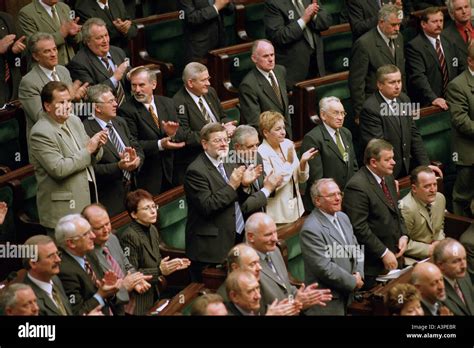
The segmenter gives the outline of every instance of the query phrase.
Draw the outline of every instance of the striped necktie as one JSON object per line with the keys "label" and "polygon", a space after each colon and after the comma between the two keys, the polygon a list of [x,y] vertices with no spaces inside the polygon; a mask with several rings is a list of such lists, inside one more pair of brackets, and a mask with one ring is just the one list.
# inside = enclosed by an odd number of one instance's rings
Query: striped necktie
{"label": "striped necktie", "polygon": [[[116,133],[114,128],[112,122],[108,122],[106,126],[108,130],[109,139],[110,139],[115,148],[119,154],[123,153],[125,150],[124,146],[122,144],[119,140]],[[126,179],[126,180],[130,180],[131,176],[129,172],[125,170],[123,170],[123,174]]]}
{"label": "striped necktie", "polygon": [[199,97],[199,101],[198,102],[200,110],[206,122],[207,123],[211,122],[211,120],[209,116],[209,114],[207,110],[204,105],[202,98],[203,97]]}
{"label": "striped necktie", "polygon": [[116,274],[118,278],[123,279],[124,275],[124,274],[120,266],[113,256],[112,256],[108,247],[104,246],[103,249],[103,253],[107,261],[107,262],[110,266],[112,271]]}
{"label": "striped necktie", "polygon": [[442,74],[443,82],[443,88],[442,93],[444,97],[446,90],[449,80],[448,71],[446,62],[445,57],[441,48],[441,44],[439,39],[436,39],[436,51],[440,65]]}
{"label": "striped necktie", "polygon": [[[117,81],[116,95],[118,104],[120,106],[125,100],[125,94],[121,81]],[[114,75],[114,70],[109,62],[109,58],[107,57],[103,57],[99,59],[104,63],[107,70],[110,76]]]}
{"label": "striped necktie", "polygon": [[273,72],[271,71],[270,70],[269,75],[271,82],[271,86],[274,91],[277,98],[281,106],[283,106],[282,98],[280,90]]}
{"label": "striped necktie", "polygon": [[[244,229],[245,224],[244,221],[243,215],[238,202],[235,202],[234,205],[236,220],[236,230],[237,234],[241,234]],[[218,170],[223,178],[227,184],[229,181],[224,168],[223,163],[219,163]]]}

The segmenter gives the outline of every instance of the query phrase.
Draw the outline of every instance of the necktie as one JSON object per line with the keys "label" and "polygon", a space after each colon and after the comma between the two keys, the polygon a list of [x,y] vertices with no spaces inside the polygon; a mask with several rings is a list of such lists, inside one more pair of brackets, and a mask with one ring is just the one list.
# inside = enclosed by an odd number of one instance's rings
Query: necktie
{"label": "necktie", "polygon": [[57,28],[60,28],[61,24],[60,19],[56,10],[56,7],[54,6],[51,7],[52,18],[53,22]]}
{"label": "necktie", "polygon": [[103,252],[109,265],[111,266],[111,270],[116,274],[118,278],[123,279],[124,275],[124,274],[120,266],[113,256],[112,256],[108,247],[104,246],[103,248]]}
{"label": "necktie", "polygon": [[112,23],[113,21],[114,20],[111,12],[109,7],[106,5],[105,4],[104,11],[105,13],[110,20]]}
{"label": "necktie", "polygon": [[55,303],[61,315],[66,316],[67,314],[67,312],[63,302],[59,294],[59,292],[53,282],[52,291],[52,296]]}
{"label": "necktie", "polygon": [[[119,140],[115,132],[112,122],[108,122],[106,126],[109,132],[108,131],[109,138],[117,151],[119,154],[124,152],[125,148]],[[126,180],[130,180],[131,177],[129,172],[125,170],[123,170],[123,174],[126,179]]]}
{"label": "necktie", "polygon": [[265,260],[270,268],[273,272],[277,278],[283,285],[286,289],[286,287],[280,276],[277,271],[276,268],[273,263],[269,255],[267,254],[266,253]]}
{"label": "necktie", "polygon": [[[315,43],[314,40],[313,35],[310,29],[309,29],[307,25],[303,31],[305,38],[312,49],[316,48],[315,47]],[[302,17],[305,11],[305,6],[303,5],[302,0],[293,0],[298,13],[300,17]]]}
{"label": "necktie", "polygon": [[436,51],[440,65],[442,74],[443,82],[443,95],[445,94],[447,85],[449,81],[447,65],[445,59],[445,57],[443,53],[441,48],[441,44],[439,39],[436,39]]}
{"label": "necktie", "polygon": [[333,223],[337,230],[341,236],[343,241],[344,241],[344,243],[348,244],[343,232],[342,229],[341,229],[336,217],[334,217]]}
{"label": "necktie", "polygon": [[430,221],[431,224],[432,216],[432,204],[427,204],[426,206],[426,210],[427,209]]}
{"label": "necktie", "polygon": [[155,112],[153,107],[150,103],[150,105],[148,109],[152,117],[154,122],[158,129],[160,129],[160,124],[158,116]]}
{"label": "necktie", "polygon": [[381,185],[383,192],[389,204],[393,207],[395,207],[395,205],[393,201],[392,197],[389,191],[384,179],[382,178],[380,185]]}
{"label": "necktie", "polygon": [[100,283],[97,277],[90,264],[87,260],[88,259],[84,258],[84,265],[86,273],[88,274],[93,284],[98,288],[100,287]]}
{"label": "necktie", "polygon": [[208,123],[211,121],[207,110],[204,105],[203,100],[202,102],[202,97],[199,97],[199,101],[198,102],[200,110],[207,124]]}
{"label": "necktie", "polygon": [[395,59],[395,48],[394,41],[395,40],[391,39],[389,41],[389,47],[392,55]]}
{"label": "necktie", "polygon": [[4,70],[5,68],[4,81],[6,84],[9,80],[11,76],[11,75],[8,62],[6,56],[4,61],[5,63]]}
{"label": "necktie", "polygon": [[[118,81],[116,92],[117,101],[119,105],[119,106],[124,102],[125,98],[125,94],[121,81]],[[114,75],[114,70],[109,62],[109,58],[105,57],[102,57],[101,60],[104,63],[107,70],[110,76]]]}
{"label": "necktie", "polygon": [[[238,202],[234,202],[235,208],[236,226],[236,230],[237,234],[241,234],[244,228],[244,220],[243,215]],[[218,170],[223,178],[227,184],[229,181],[224,168],[223,163],[219,163]]]}
{"label": "necktie", "polygon": [[54,69],[51,74],[53,81],[57,81],[59,82],[60,80],[58,75],[56,71]]}
{"label": "necktie", "polygon": [[283,106],[283,104],[280,90],[273,72],[271,71],[270,70],[269,75],[271,83],[271,86],[281,106]]}
{"label": "necktie", "polygon": [[[81,149],[78,142],[76,140],[72,133],[68,128],[66,124],[63,124],[63,126],[61,126],[61,128],[65,134],[69,137],[72,142],[77,150],[80,151]],[[86,167],[87,177],[88,177],[88,181],[93,182],[92,175],[91,175],[89,167]]]}
{"label": "necktie", "polygon": [[346,161],[347,163],[347,157],[345,149],[342,143],[342,142],[339,129],[336,129],[336,144],[338,148],[338,149],[342,156],[345,162]]}
{"label": "necktie", "polygon": [[465,31],[466,38],[465,40],[468,45],[470,44],[471,40],[471,33],[469,29],[467,28],[465,28],[464,33]]}
{"label": "necktie", "polygon": [[454,289],[457,294],[464,304],[466,304],[464,296],[461,290],[457,281],[455,281],[454,285]]}

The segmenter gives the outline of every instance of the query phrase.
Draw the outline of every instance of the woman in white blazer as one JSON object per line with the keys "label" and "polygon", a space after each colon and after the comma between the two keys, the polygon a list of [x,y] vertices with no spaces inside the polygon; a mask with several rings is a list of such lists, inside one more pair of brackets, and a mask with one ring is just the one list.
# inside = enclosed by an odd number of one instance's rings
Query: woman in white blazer
{"label": "woman in white blazer", "polygon": [[318,153],[313,147],[302,155],[301,160],[298,159],[293,142],[285,137],[286,133],[285,129],[284,118],[280,113],[272,111],[265,111],[260,116],[259,125],[260,131],[264,139],[258,150],[263,160],[264,171],[266,175],[270,175],[272,172],[283,177],[282,183],[275,189],[275,195],[269,197],[266,211],[274,220],[278,224],[290,223],[296,221],[305,211],[299,190],[299,183],[305,183],[309,176],[309,166],[308,161],[312,159]]}

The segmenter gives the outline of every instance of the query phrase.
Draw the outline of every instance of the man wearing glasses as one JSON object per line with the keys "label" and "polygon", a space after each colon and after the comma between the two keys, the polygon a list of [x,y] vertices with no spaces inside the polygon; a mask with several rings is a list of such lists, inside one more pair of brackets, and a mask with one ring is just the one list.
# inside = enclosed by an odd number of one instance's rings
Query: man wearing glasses
{"label": "man wearing glasses", "polygon": [[352,226],[347,215],[341,211],[343,194],[334,179],[318,179],[311,187],[311,197],[315,207],[305,221],[300,235],[301,241],[301,248],[305,266],[305,284],[318,283],[320,288],[330,288],[333,296],[332,300],[323,307],[319,306],[314,306],[309,309],[307,314],[318,315],[346,315],[348,306],[353,300],[354,292],[362,288],[364,275],[363,268],[363,252],[353,232]]}
{"label": "man wearing glasses", "polygon": [[344,107],[337,97],[332,96],[322,98],[319,104],[320,112],[319,116],[323,122],[318,125],[306,134],[303,140],[301,151],[303,153],[312,148],[319,149],[318,155],[309,161],[310,171],[305,194],[303,198],[306,211],[311,211],[314,207],[310,192],[313,183],[317,180],[323,178],[333,178],[339,187],[344,188],[347,182],[358,169],[357,161],[351,133],[347,128],[343,127],[346,114]]}

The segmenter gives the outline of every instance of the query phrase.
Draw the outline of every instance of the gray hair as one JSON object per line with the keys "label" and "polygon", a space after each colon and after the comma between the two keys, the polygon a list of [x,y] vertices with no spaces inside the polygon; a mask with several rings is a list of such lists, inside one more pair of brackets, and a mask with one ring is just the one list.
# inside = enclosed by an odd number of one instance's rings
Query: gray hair
{"label": "gray hair", "polygon": [[240,243],[240,244],[234,246],[229,252],[227,256],[227,266],[228,272],[232,272],[232,268],[231,265],[234,263],[238,264],[240,268],[241,266],[241,256],[245,254],[250,250],[254,249],[248,245],[244,243]]}
{"label": "gray hair", "polygon": [[30,51],[32,54],[37,52],[38,50],[37,46],[39,41],[47,40],[51,40],[54,41],[54,37],[51,34],[42,32],[37,32],[32,35],[28,40],[28,47]]}
{"label": "gray hair", "polygon": [[32,289],[29,285],[21,283],[15,283],[8,285],[5,289],[4,288],[0,294],[0,309],[4,315],[7,308],[11,308],[15,306],[17,302],[17,293],[18,291]]}
{"label": "gray hair", "polygon": [[206,66],[200,63],[196,62],[191,62],[186,65],[183,71],[182,78],[183,82],[186,84],[187,81],[196,79],[198,75],[208,70]]}
{"label": "gray hair", "polygon": [[273,220],[271,216],[265,213],[261,212],[258,212],[253,214],[246,220],[245,226],[246,240],[248,240],[247,235],[248,237],[248,233],[260,234],[260,226],[262,223],[266,223]]}
{"label": "gray hair", "polygon": [[147,74],[148,81],[151,83],[153,82],[157,82],[156,71],[156,70],[149,69],[148,67],[142,65],[134,68],[129,71],[126,76],[129,81],[136,75],[140,74],[144,72]]}
{"label": "gray hair", "polygon": [[329,104],[333,102],[336,102],[341,103],[340,99],[338,97],[332,96],[328,96],[330,97],[325,97],[320,100],[319,105],[320,112],[322,111],[327,112],[329,109]]}
{"label": "gray hair", "polygon": [[113,93],[113,91],[110,86],[103,84],[99,84],[91,86],[87,89],[87,93],[88,99],[92,102],[93,102],[97,103],[102,101],[101,99],[102,95],[109,92]]}
{"label": "gray hair", "polygon": [[394,14],[397,16],[401,16],[398,18],[403,19],[403,12],[401,8],[393,4],[386,4],[381,7],[381,8],[378,13],[378,20],[381,21],[388,21],[390,16],[390,15]]}
{"label": "gray hair", "polygon": [[448,10],[448,12],[451,18],[454,20],[454,9],[453,0],[446,0],[445,3]]}
{"label": "gray hair", "polygon": [[331,182],[337,184],[334,179],[330,178],[323,178],[314,182],[310,189],[310,191],[311,199],[314,200],[316,196],[317,197],[321,195],[321,190],[323,186],[323,185],[327,184]]}
{"label": "gray hair", "polygon": [[91,38],[90,30],[93,25],[106,27],[106,24],[102,19],[94,17],[93,18],[89,18],[83,25],[81,29],[82,39],[84,45],[87,45]]}
{"label": "gray hair", "polygon": [[76,224],[82,224],[90,226],[87,220],[79,214],[70,214],[61,218],[58,222],[55,228],[55,238],[58,246],[62,247],[62,248],[66,249],[66,240],[71,238],[76,235],[77,228]]}
{"label": "gray hair", "polygon": [[257,135],[258,137],[258,133],[257,131],[254,127],[247,125],[240,125],[235,130],[233,138],[235,142],[242,145],[245,139],[250,136]]}
{"label": "gray hair", "polygon": [[435,264],[439,264],[444,262],[446,259],[446,249],[453,245],[457,245],[461,246],[463,245],[456,240],[448,237],[440,241],[436,246],[433,251],[433,260]]}
{"label": "gray hair", "polygon": [[[50,243],[54,243],[54,240],[50,237],[46,235],[34,235],[26,240],[23,245],[36,246],[41,245],[45,245]],[[29,261],[33,259],[31,258],[23,258],[22,261],[23,267],[28,271],[31,267]],[[39,259],[39,255],[37,255],[38,257]]]}

